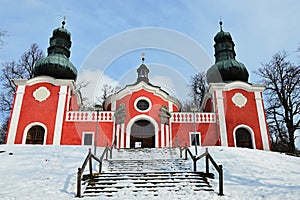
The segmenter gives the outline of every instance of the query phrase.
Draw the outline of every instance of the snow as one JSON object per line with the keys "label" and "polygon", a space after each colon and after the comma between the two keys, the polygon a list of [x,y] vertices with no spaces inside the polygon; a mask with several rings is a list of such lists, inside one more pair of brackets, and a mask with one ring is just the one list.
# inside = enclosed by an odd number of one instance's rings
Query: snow
{"label": "snow", "polygon": [[[214,147],[209,147],[209,152],[218,164],[222,164],[224,171],[224,190],[225,196],[218,196],[218,177],[211,164],[210,170],[215,173],[217,179],[209,180],[216,192],[201,192],[201,198],[198,193],[191,193],[188,185],[177,193],[161,189],[157,197],[150,196],[146,193],[141,191],[137,196],[133,196],[133,193],[127,188],[120,191],[115,199],[141,199],[145,198],[152,199],[226,199],[250,199],[254,200],[265,199],[279,200],[284,199],[288,200],[299,199],[300,195],[300,158],[284,155],[279,153],[255,150],[236,148]],[[81,166],[88,151],[88,147],[80,146],[54,146],[14,145],[0,145],[0,188],[0,199],[31,199],[35,200],[42,199],[46,200],[59,199],[75,199],[76,189],[76,180],[77,168]],[[204,171],[204,160],[197,163],[198,170]],[[206,150],[203,148],[198,148],[199,155]],[[97,198],[83,198],[86,199],[105,199],[101,196]],[[98,149],[99,154],[104,149]],[[176,154],[171,156],[176,158]]]}

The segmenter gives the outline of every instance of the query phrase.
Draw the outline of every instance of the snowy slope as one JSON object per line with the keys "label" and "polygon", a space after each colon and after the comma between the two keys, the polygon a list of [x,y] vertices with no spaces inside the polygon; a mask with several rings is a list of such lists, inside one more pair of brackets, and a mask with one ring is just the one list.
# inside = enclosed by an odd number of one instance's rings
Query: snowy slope
{"label": "snowy slope", "polygon": [[[87,147],[61,146],[26,146],[20,145],[16,146],[0,145],[0,151],[6,151],[0,154],[0,199],[31,199],[35,200],[42,199],[75,199],[76,183],[76,175],[77,169],[82,163],[87,153]],[[246,149],[217,147],[209,147],[209,151],[212,155],[218,164],[222,164],[224,169],[224,197],[220,197],[216,195],[218,188],[218,179],[210,180],[216,193],[205,193],[200,197],[196,197],[184,190],[180,192],[185,194],[184,199],[264,199],[283,199],[287,200],[300,198],[300,158],[288,156],[277,153]],[[177,199],[175,193],[161,191],[160,197],[150,197],[146,199]],[[118,199],[142,199],[139,197],[133,197],[130,191],[124,190],[118,197]],[[198,170],[203,170],[203,163],[202,160],[198,165]],[[199,148],[200,153],[204,152],[204,148]]]}

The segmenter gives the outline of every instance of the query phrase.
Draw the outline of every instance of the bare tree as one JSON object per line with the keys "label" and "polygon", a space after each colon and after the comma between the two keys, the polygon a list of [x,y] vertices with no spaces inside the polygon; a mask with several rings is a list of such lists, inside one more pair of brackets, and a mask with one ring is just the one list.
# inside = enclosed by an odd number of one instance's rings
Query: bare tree
{"label": "bare tree", "polygon": [[194,102],[193,100],[186,100],[182,103],[182,107],[181,111],[186,112],[192,112],[193,108],[193,103],[194,105],[193,101]]}
{"label": "bare tree", "polygon": [[[200,72],[191,77],[191,83],[190,87],[192,91],[192,95],[193,101],[192,103],[199,109],[202,104],[203,98],[208,87],[208,84],[207,84],[205,72]],[[186,107],[188,108],[187,104]]]}
{"label": "bare tree", "polygon": [[0,95],[0,110],[3,115],[3,112],[7,112],[9,113],[12,107],[13,99],[14,94],[16,89],[14,84],[10,81],[13,79],[28,79],[33,77],[33,68],[36,62],[43,57],[44,57],[44,55],[43,51],[39,48],[37,44],[32,44],[29,50],[24,53],[21,57],[18,62],[14,61],[3,63],[0,78],[0,80],[2,84],[2,89]]}
{"label": "bare tree", "polygon": [[24,53],[21,57],[18,62],[14,61],[2,63],[2,67],[0,76],[0,80],[2,85],[0,95],[0,111],[5,120],[4,121],[1,128],[5,127],[7,126],[9,114],[11,110],[14,96],[16,89],[15,85],[10,81],[13,79],[28,79],[33,77],[33,68],[36,62],[44,56],[43,51],[39,48],[37,44],[32,44],[29,50]]}
{"label": "bare tree", "polygon": [[275,54],[272,58],[270,62],[263,64],[262,69],[260,67],[256,73],[261,77],[262,81],[266,86],[265,94],[266,96],[266,107],[268,124],[271,135],[271,141],[273,142],[273,146],[277,144],[286,145],[290,153],[295,153],[295,131],[299,129],[300,117],[300,68],[287,60],[287,53],[284,51]]}
{"label": "bare tree", "polygon": [[114,93],[115,93],[116,90],[115,87],[112,86],[107,84],[104,84],[102,90],[102,95],[99,102],[101,105],[104,103],[108,96],[109,96]]}
{"label": "bare tree", "polygon": [[97,100],[96,104],[100,105],[104,110],[104,104],[107,98],[111,95],[116,92],[116,88],[115,87],[108,84],[104,84],[102,88],[102,96],[97,98]]}
{"label": "bare tree", "polygon": [[[84,97],[83,100],[83,104],[81,108],[81,110],[90,111],[94,110],[96,105],[100,105],[101,108],[104,109],[104,105],[103,105],[106,99],[111,95],[116,92],[116,88],[115,87],[108,84],[104,84],[102,88],[102,92],[101,96],[96,96],[96,102],[92,103],[88,98]],[[87,83],[86,86],[84,83],[84,88],[85,87],[89,84]],[[87,82],[83,82],[85,83]]]}
{"label": "bare tree", "polygon": [[3,122],[0,127],[0,144],[4,144],[5,143],[6,135],[8,128],[8,120],[10,119],[6,118]]}

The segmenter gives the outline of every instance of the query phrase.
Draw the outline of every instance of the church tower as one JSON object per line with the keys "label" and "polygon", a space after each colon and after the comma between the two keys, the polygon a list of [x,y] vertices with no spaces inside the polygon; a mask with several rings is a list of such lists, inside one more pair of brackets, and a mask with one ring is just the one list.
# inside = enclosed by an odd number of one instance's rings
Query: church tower
{"label": "church tower", "polygon": [[51,38],[50,39],[50,45],[48,49],[48,55],[37,62],[34,68],[34,78],[27,80],[13,80],[13,82],[16,86],[16,92],[12,109],[7,137],[7,144],[50,144],[59,145],[61,144],[63,125],[66,112],[71,106],[73,110],[78,110],[78,105],[80,102],[80,94],[75,91],[75,82],[77,75],[77,71],[73,64],[69,61],[71,42],[71,34],[65,27],[65,21],[63,21],[62,26],[54,30]]}
{"label": "church tower", "polygon": [[209,86],[208,94],[204,97],[204,103],[203,107],[205,111],[215,112],[217,120],[217,129],[219,133],[219,143],[223,146],[227,146],[244,147],[258,149],[270,150],[270,144],[268,135],[267,126],[262,95],[262,91],[265,89],[264,85],[260,85],[250,84],[248,81],[249,74],[244,64],[236,60],[236,54],[234,50],[235,45],[229,32],[224,32],[222,26],[222,22],[220,22],[220,30],[214,38],[215,44],[215,64],[209,68],[206,75]]}

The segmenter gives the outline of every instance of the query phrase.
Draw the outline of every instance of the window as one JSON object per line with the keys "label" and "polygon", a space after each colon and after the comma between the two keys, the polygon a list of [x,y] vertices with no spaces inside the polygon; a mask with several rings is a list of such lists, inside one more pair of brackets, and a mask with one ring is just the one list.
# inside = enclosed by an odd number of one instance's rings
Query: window
{"label": "window", "polygon": [[236,131],[236,146],[239,147],[249,148],[253,148],[253,146],[250,132],[245,128],[238,128]]}
{"label": "window", "polygon": [[32,127],[28,130],[26,138],[26,144],[44,144],[45,129],[41,126],[37,125]]}
{"label": "window", "polygon": [[137,111],[142,112],[148,112],[151,108],[151,103],[150,99],[149,99],[146,97],[142,96],[142,97],[137,98],[134,103],[134,106]]}
{"label": "window", "polygon": [[93,145],[94,137],[93,138],[94,134],[95,133],[83,133],[83,145],[91,145],[89,146]]}
{"label": "window", "polygon": [[200,139],[200,133],[196,133],[192,132],[191,134],[190,132],[190,142],[191,146],[195,146],[195,143],[197,146],[201,146]]}
{"label": "window", "polygon": [[148,109],[149,108],[149,104],[148,101],[144,100],[139,100],[137,103],[137,108],[143,111]]}

